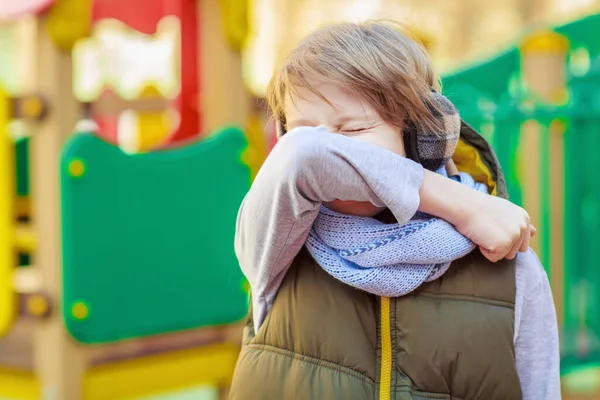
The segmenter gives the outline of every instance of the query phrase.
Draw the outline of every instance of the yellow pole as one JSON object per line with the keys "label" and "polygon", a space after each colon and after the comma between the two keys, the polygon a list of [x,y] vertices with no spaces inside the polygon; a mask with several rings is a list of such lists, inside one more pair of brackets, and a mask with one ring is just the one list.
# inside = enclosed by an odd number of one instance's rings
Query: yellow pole
{"label": "yellow pole", "polygon": [[0,337],[6,333],[16,318],[16,307],[15,294],[12,287],[12,273],[16,265],[16,261],[14,245],[14,226],[15,222],[14,203],[16,197],[15,184],[16,178],[14,152],[14,143],[8,134],[7,127],[11,112],[7,96],[0,87],[0,234],[4,237],[0,237]]}

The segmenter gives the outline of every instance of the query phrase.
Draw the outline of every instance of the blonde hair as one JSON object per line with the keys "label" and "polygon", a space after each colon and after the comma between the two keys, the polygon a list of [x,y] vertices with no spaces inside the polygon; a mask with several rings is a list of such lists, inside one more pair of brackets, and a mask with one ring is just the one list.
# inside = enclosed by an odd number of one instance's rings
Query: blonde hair
{"label": "blonde hair", "polygon": [[298,88],[306,88],[327,101],[310,83],[311,78],[325,79],[358,94],[361,98],[369,103],[385,121],[399,127],[403,126],[407,119],[433,132],[439,131],[439,121],[434,114],[437,107],[431,91],[440,88],[428,56],[423,46],[415,41],[407,31],[396,23],[371,21],[364,23],[340,23],[321,28],[304,39],[288,56],[283,63],[275,72],[268,86],[267,93],[267,100],[274,118],[285,123],[285,94],[297,94]]}

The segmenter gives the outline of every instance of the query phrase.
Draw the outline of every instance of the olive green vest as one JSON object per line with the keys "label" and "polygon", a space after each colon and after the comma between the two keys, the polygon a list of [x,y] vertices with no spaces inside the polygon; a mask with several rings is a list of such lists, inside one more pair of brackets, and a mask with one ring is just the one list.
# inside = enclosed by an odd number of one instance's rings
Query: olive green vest
{"label": "olive green vest", "polygon": [[[488,263],[478,252],[454,263],[443,277],[425,285],[409,296],[392,299],[381,299],[343,284],[325,273],[304,249],[286,276],[273,307],[255,336],[250,322],[247,327],[230,394],[230,399],[300,400],[321,399],[333,400],[386,399],[454,399],[508,400],[521,398],[520,385],[515,367],[513,337],[514,325],[515,271],[513,262]],[[387,300],[389,307],[383,315],[381,304]],[[386,358],[391,365],[381,367]]]}
{"label": "olive green vest", "polygon": [[[230,400],[313,400],[413,400],[436,399],[461,400],[521,400],[521,390],[514,359],[514,306],[516,285],[514,262],[506,260],[495,264],[487,261],[478,251],[452,264],[447,272],[438,280],[425,284],[408,296],[397,298],[382,298],[357,290],[334,279],[321,269],[304,249],[298,256],[284,279],[272,308],[256,334],[249,319],[230,393]],[[468,127],[464,127],[460,137],[468,147],[459,151],[459,158],[477,154],[476,164],[486,167],[496,185],[494,189],[501,195],[505,194],[504,182],[496,160],[487,143]]]}

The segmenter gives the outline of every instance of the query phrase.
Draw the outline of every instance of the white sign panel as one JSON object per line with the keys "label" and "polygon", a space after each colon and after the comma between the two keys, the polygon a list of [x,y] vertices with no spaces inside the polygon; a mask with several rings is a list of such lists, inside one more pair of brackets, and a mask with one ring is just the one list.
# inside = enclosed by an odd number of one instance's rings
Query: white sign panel
{"label": "white sign panel", "polygon": [[84,102],[95,101],[105,89],[110,89],[126,101],[138,98],[146,87],[152,86],[165,98],[173,100],[180,92],[180,22],[175,16],[167,16],[160,21],[155,35],[147,35],[136,31],[116,20],[102,20],[96,24],[92,37],[78,41],[73,50],[73,90],[77,99]]}

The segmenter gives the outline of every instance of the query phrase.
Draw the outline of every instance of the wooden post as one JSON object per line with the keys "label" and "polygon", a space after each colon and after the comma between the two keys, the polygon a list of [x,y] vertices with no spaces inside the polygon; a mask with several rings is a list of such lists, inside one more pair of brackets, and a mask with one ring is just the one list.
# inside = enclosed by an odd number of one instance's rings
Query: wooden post
{"label": "wooden post", "polygon": [[[525,179],[523,186],[523,194],[524,206],[530,213],[533,223],[538,227],[541,234],[549,236],[542,251],[550,256],[551,264],[550,277],[559,323],[562,327],[564,312],[564,136],[565,126],[560,121],[554,120],[550,124],[547,132],[542,132],[540,124],[530,121],[524,128],[522,145],[527,155],[527,166],[524,167]],[[542,31],[529,36],[521,45],[523,79],[532,93],[539,97],[541,101],[549,105],[559,105],[566,100],[566,60],[569,44],[566,38],[554,32]],[[542,202],[549,201],[549,226],[544,226],[544,219],[540,209]],[[542,162],[549,162],[547,182],[541,182],[540,166]],[[540,133],[548,135],[547,149],[543,149]],[[548,199],[541,198],[543,185],[549,185]],[[543,151],[549,156],[548,160],[539,159]],[[533,243],[539,249],[540,234]]]}
{"label": "wooden post", "polygon": [[224,34],[221,12],[218,1],[210,0],[197,0],[199,28],[198,33],[199,55],[200,107],[202,124],[201,129],[202,135],[206,135],[226,125],[236,125],[240,127],[246,127],[251,107],[251,98],[244,84],[241,57],[239,51],[230,47]]}
{"label": "wooden post", "polygon": [[34,335],[34,361],[36,373],[41,385],[43,400],[81,400],[81,385],[85,362],[83,350],[68,336],[63,322],[61,301],[62,291],[60,205],[59,172],[59,160],[61,148],[66,138],[72,131],[76,123],[78,107],[72,92],[71,60],[69,54],[60,52],[51,41],[47,34],[45,17],[41,17],[38,23],[38,41],[35,83],[36,91],[48,101],[49,113],[45,120],[34,126],[30,145],[31,165],[31,193],[34,219],[33,223],[38,237],[42,238],[34,255],[34,265],[38,266],[43,278],[44,286],[43,290],[51,297],[53,304],[53,313],[49,318],[36,323]]}

